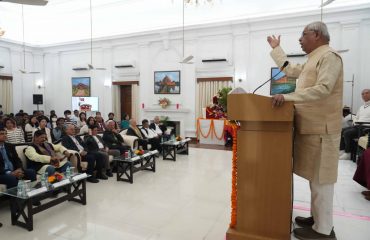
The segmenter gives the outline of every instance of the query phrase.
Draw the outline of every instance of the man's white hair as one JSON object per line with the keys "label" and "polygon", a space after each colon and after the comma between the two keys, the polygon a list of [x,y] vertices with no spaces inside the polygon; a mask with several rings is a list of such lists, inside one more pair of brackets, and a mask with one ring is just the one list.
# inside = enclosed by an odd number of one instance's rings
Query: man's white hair
{"label": "man's white hair", "polygon": [[328,29],[325,23],[318,21],[310,23],[306,26],[307,30],[309,30],[313,31],[317,33],[320,33],[329,43],[330,41],[330,36],[328,30]]}

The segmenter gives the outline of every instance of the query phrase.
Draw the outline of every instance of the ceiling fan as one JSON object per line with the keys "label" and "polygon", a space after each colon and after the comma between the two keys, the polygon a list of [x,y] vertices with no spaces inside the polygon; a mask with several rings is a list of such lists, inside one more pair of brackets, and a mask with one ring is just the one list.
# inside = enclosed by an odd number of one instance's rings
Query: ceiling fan
{"label": "ceiling fan", "polygon": [[48,2],[48,0],[0,0],[0,2],[5,2],[21,4],[28,5],[32,5],[45,6]]}
{"label": "ceiling fan", "polygon": [[185,30],[184,26],[185,20],[185,1],[187,0],[182,0],[183,3],[182,8],[182,60],[178,63],[185,64],[193,64],[193,62],[189,62],[195,57],[191,55],[185,57]]}
{"label": "ceiling fan", "polygon": [[328,0],[324,2],[325,1],[321,0],[321,5],[318,7],[321,8],[321,16],[320,14],[321,18],[321,22],[322,22],[323,16],[323,7],[324,7],[330,4],[336,0]]}
{"label": "ceiling fan", "polygon": [[34,71],[30,71],[30,72],[26,70],[26,57],[25,44],[24,21],[24,14],[23,3],[22,5],[22,33],[23,45],[22,43],[23,49],[23,69],[19,69],[19,71],[23,74],[38,74],[41,72]]}
{"label": "ceiling fan", "polygon": [[92,14],[92,0],[89,0],[90,4],[90,63],[86,65],[88,65],[88,69],[91,70],[106,70],[106,68],[100,67],[96,67],[96,69],[93,65],[93,50],[92,46],[93,42],[93,35],[92,37],[93,31]]}

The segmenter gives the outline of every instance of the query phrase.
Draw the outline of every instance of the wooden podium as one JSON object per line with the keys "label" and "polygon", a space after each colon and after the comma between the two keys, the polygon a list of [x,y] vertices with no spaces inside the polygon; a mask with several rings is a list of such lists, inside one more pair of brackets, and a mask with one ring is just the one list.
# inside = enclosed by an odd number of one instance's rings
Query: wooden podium
{"label": "wooden podium", "polygon": [[228,228],[226,240],[265,240],[290,239],[290,234],[292,203],[292,155],[293,125],[293,102],[285,102],[284,106],[272,108],[272,98],[251,94],[229,94],[228,99],[228,119],[241,121],[241,127],[238,132],[237,141],[237,220],[236,228]]}

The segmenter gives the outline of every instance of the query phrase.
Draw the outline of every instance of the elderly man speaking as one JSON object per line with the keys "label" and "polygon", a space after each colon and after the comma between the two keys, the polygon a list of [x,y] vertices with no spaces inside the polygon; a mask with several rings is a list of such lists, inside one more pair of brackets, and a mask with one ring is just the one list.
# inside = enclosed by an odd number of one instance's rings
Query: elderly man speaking
{"label": "elderly man speaking", "polygon": [[[308,54],[307,62],[302,65],[288,65],[285,71],[288,76],[297,78],[297,85],[294,93],[286,94],[280,94],[273,96],[272,103],[275,108],[287,101],[295,101],[294,171],[295,173],[309,181],[311,192],[311,218],[296,217],[295,222],[303,228],[294,229],[294,235],[299,239],[336,239],[333,224],[333,206],[334,184],[337,180],[341,123],[343,86],[343,65],[342,60],[338,53],[329,46],[330,37],[326,25],[321,22],[312,22],[305,27],[299,40],[302,50]],[[282,66],[288,58],[280,46],[280,37],[270,36],[266,39],[272,48],[271,55],[278,66]]]}

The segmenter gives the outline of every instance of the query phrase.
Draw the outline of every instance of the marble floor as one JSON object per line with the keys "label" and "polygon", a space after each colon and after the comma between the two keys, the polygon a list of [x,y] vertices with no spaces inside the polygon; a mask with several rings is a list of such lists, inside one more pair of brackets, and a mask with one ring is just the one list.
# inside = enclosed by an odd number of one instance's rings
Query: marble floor
{"label": "marble floor", "polygon": [[[41,240],[46,239],[73,239],[136,240],[224,240],[229,221],[230,204],[231,159],[232,151],[195,148],[191,148],[189,156],[179,154],[177,162],[157,160],[157,172],[139,172],[134,175],[134,183],[117,182],[114,177],[95,185],[88,182],[87,195],[87,205],[83,206],[73,202],[66,202],[34,216],[34,229],[31,233],[22,228],[11,225],[7,201],[0,202],[0,220],[4,225],[0,230],[0,239],[22,240],[27,239]],[[356,165],[349,161],[341,161],[339,167],[339,179],[335,191],[335,207],[334,218],[335,230],[339,240],[368,240],[370,235],[370,202],[364,199],[360,193],[364,189],[355,183],[352,178]],[[295,197],[293,215],[309,215],[309,188],[307,182],[299,177],[295,177]]]}

